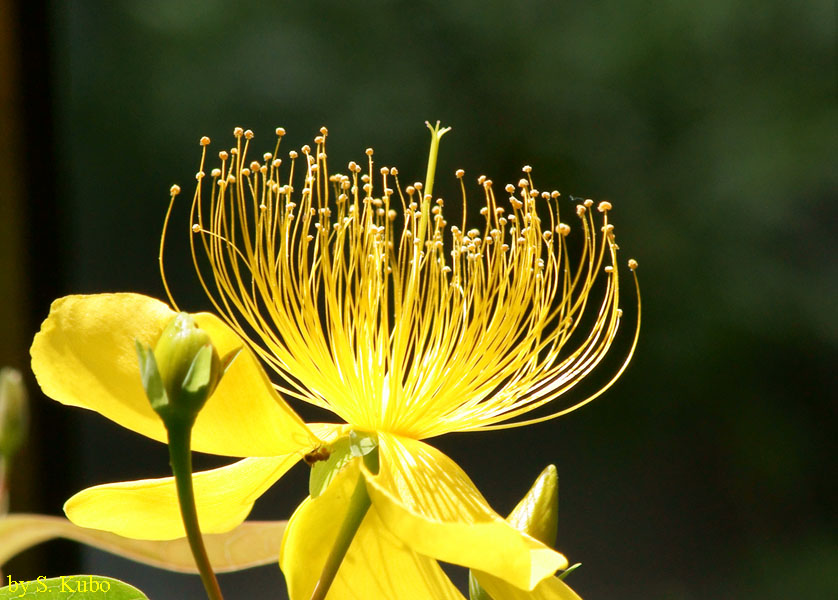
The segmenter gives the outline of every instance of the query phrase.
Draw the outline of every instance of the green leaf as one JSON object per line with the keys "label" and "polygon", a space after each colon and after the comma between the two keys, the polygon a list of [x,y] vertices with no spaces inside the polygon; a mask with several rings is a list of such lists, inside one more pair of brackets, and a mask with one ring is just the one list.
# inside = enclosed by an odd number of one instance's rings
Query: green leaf
{"label": "green leaf", "polygon": [[311,469],[309,485],[309,494],[314,498],[319,496],[328,486],[331,481],[337,474],[353,457],[350,446],[350,440],[347,436],[336,441],[330,445],[330,454],[328,459],[316,462],[312,465]]}
{"label": "green leaf", "polygon": [[[70,539],[137,562],[173,571],[188,573],[198,573],[186,538],[163,541],[136,540],[97,530],[79,527],[62,517],[30,514],[13,514],[0,518],[0,566],[19,553],[40,543],[56,538]],[[268,564],[276,564],[282,539],[287,521],[246,521],[229,532],[220,534],[207,534],[203,536],[209,558],[216,572],[231,572]]]}
{"label": "green leaf", "polygon": [[37,600],[66,600],[70,597],[74,600],[97,600],[105,597],[109,600],[148,600],[147,596],[134,587],[125,583],[112,578],[89,575],[74,575],[48,578],[42,576],[35,580],[26,582],[13,580],[8,576],[9,585],[0,589],[0,600],[24,599]]}

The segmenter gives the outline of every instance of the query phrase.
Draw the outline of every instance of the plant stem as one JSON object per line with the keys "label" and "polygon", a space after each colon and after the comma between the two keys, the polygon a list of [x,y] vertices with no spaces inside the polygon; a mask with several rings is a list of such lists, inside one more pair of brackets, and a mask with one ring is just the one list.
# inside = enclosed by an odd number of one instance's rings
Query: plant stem
{"label": "plant stem", "polygon": [[[312,592],[310,600],[324,600],[336,576],[340,566],[371,504],[371,500],[368,494],[364,475],[361,472],[349,503],[348,511],[339,531],[334,545],[324,565],[321,575]],[[364,462],[371,471],[376,473],[378,469],[378,452],[377,448],[371,453],[364,456]]]}
{"label": "plant stem", "polygon": [[192,479],[191,440],[191,426],[188,424],[167,426],[171,468],[174,476],[181,513],[188,541],[207,594],[210,600],[224,600],[214,572],[209,561],[200,531],[195,503]]}

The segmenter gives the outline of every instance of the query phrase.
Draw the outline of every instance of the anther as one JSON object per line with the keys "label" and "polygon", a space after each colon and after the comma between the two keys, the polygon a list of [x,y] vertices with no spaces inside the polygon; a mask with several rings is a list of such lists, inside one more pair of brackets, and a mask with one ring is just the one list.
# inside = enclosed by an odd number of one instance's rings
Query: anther
{"label": "anther", "polygon": [[457,169],[455,172],[455,178],[456,176],[459,180],[460,179],[465,175],[465,171],[462,169]]}
{"label": "anther", "polygon": [[532,167],[528,165],[525,165],[522,169],[522,171],[528,174],[531,173],[532,169]]}
{"label": "anther", "polygon": [[629,259],[628,264],[629,270],[630,268],[633,272],[638,266],[638,262],[634,259]]}
{"label": "anther", "polygon": [[613,266],[609,265],[607,265],[604,269],[605,272],[609,274],[611,274],[613,271]]}
{"label": "anther", "polygon": [[204,137],[201,137],[200,142],[199,142],[201,146],[206,146],[210,144],[210,138],[206,136],[202,136]]}
{"label": "anther", "polygon": [[289,157],[292,159],[297,159],[299,155],[298,154],[296,151],[292,150],[289,153]]}
{"label": "anther", "polygon": [[322,135],[325,136],[328,134],[328,129],[324,126],[319,130]]}
{"label": "anther", "polygon": [[607,201],[603,201],[599,203],[598,208],[599,212],[606,212],[612,209],[612,204]]}
{"label": "anther", "polygon": [[242,136],[243,132],[243,129],[240,127],[235,127],[234,130],[234,136],[238,138]]}
{"label": "anther", "polygon": [[309,154],[311,150],[310,146],[306,144],[307,145],[302,146],[301,150],[304,154],[308,155]]}
{"label": "anther", "polygon": [[368,148],[365,150],[365,154],[368,156],[372,156],[374,152],[373,148]]}
{"label": "anther", "polygon": [[202,171],[200,171],[195,174],[196,180],[200,181],[205,175],[206,174]]}
{"label": "anther", "polygon": [[170,187],[170,196],[174,196],[178,195],[181,191],[181,189],[179,185],[175,184]]}
{"label": "anther", "polygon": [[583,203],[586,208],[591,208],[589,207],[593,206],[594,202],[592,199],[586,199]]}
{"label": "anther", "polygon": [[477,180],[477,182],[479,185],[483,185],[486,180],[486,176],[484,175],[480,175]]}
{"label": "anther", "polygon": [[388,167],[381,167],[380,172],[381,175],[388,175],[390,171]]}
{"label": "anther", "polygon": [[585,214],[586,210],[585,206],[581,205],[577,205],[576,210],[577,215],[581,217]]}
{"label": "anther", "polygon": [[192,228],[191,228],[194,233],[197,233],[201,231],[201,229],[200,225],[196,223],[197,224],[193,224]]}
{"label": "anther", "polygon": [[249,129],[244,132],[244,134],[246,139],[249,140],[253,139],[254,135],[253,131]]}
{"label": "anther", "polygon": [[229,157],[229,155],[227,151],[220,151],[219,153],[219,157],[222,161],[226,161]]}
{"label": "anther", "polygon": [[283,128],[281,127],[277,127],[279,128],[276,128],[275,132],[278,137],[281,137],[285,135],[286,134],[286,130]]}

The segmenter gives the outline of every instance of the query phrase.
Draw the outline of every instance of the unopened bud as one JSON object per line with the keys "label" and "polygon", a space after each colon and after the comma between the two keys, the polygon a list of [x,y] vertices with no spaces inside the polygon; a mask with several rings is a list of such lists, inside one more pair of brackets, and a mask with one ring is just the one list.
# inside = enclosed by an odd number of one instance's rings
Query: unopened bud
{"label": "unopened bud", "polygon": [[542,471],[529,491],[508,516],[507,521],[520,531],[524,532],[548,546],[553,547],[556,541],[558,518],[558,480],[557,471],[555,465],[549,465]]}
{"label": "unopened bud", "polygon": [[0,370],[0,463],[3,459],[8,460],[20,447],[26,439],[28,424],[28,410],[27,393],[20,372],[10,367],[5,367]]}
{"label": "unopened bud", "polygon": [[[541,473],[527,493],[509,515],[506,520],[514,527],[548,546],[552,547],[555,543],[557,533],[558,513],[558,479],[556,467],[549,464]],[[469,575],[469,600],[494,600],[480,584],[470,570]]]}
{"label": "unopened bud", "polygon": [[136,342],[144,388],[153,408],[167,422],[172,418],[192,422],[216,387],[224,371],[234,356],[222,361],[206,332],[198,328],[191,315],[180,312],[164,330],[153,350]]}

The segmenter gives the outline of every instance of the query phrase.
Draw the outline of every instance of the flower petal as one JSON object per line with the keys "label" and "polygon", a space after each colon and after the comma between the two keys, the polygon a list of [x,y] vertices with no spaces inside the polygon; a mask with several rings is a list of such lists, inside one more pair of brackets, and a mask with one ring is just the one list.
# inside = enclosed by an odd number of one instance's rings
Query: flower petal
{"label": "flower petal", "polygon": [[[68,518],[77,525],[111,532],[126,537],[149,540],[166,540],[185,537],[173,477],[99,485],[83,490],[72,497],[65,503],[64,510]],[[193,484],[201,532],[211,534],[229,531],[245,520],[257,498],[263,493],[299,460],[299,455],[290,454],[285,456],[264,458],[248,458],[218,469],[193,473]]]}
{"label": "flower petal", "polygon": [[[166,441],[166,433],[161,420],[153,411],[142,387],[134,340],[153,346],[175,313],[163,302],[137,294],[124,293],[66,297],[55,301],[31,347],[32,367],[38,382],[45,394],[65,404],[93,410],[129,429],[158,441]],[[317,440],[293,411],[279,398],[263,370],[249,349],[245,348],[235,360],[199,416],[193,431],[193,450],[231,456],[272,456],[298,451],[302,454],[317,444]],[[195,315],[197,323],[207,331],[221,355],[243,346],[243,342],[218,317],[201,312]]]}
{"label": "flower petal", "polygon": [[405,544],[418,553],[444,561],[487,572],[523,589],[531,590],[540,582],[568,564],[564,557],[531,537],[518,531],[493,511],[468,477],[453,461],[437,450],[417,440],[379,433],[380,470],[377,476],[365,471],[368,490],[375,508],[387,528]]}
{"label": "flower petal", "polygon": [[[435,561],[414,552],[399,541],[384,526],[373,506],[367,514],[356,534],[328,594],[328,600],[365,600],[372,598],[387,600],[401,600],[407,598],[414,600],[462,600],[463,598]],[[359,460],[355,460],[342,470],[323,494],[313,499],[309,497],[296,510],[289,523],[280,553],[280,566],[285,574],[291,600],[307,600],[319,578],[348,508],[348,504],[359,475]]]}
{"label": "flower petal", "polygon": [[[45,515],[17,513],[0,517],[0,537],[3,541],[0,551],[0,565],[33,546],[55,538],[64,538],[88,545],[124,558],[163,569],[186,573],[198,573],[195,561],[186,538],[170,540],[138,540],[120,536],[107,532],[76,526],[65,518]],[[275,562],[287,521],[246,521],[229,532],[218,534],[208,534],[203,536],[208,556],[216,573],[242,570]]]}
{"label": "flower petal", "polygon": [[501,579],[479,571],[472,571],[479,583],[494,600],[582,600],[566,583],[556,577],[551,577],[541,581],[532,591],[526,591],[509,584]]}

